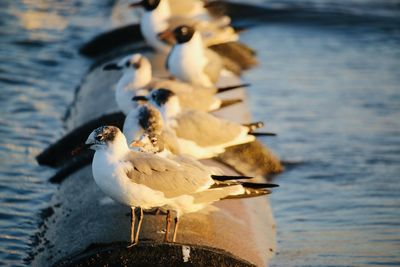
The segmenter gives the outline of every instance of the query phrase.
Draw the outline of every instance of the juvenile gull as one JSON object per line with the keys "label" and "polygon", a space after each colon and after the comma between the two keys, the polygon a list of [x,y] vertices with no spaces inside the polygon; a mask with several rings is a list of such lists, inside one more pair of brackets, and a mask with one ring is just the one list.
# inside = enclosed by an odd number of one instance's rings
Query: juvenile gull
{"label": "juvenile gull", "polygon": [[123,127],[123,132],[129,143],[140,138],[144,133],[148,133],[152,135],[157,135],[161,137],[165,148],[169,151],[174,154],[180,154],[180,149],[177,137],[173,131],[165,127],[162,119],[161,114],[155,107],[149,104],[143,104],[130,111],[125,119]]}
{"label": "juvenile gull", "polygon": [[133,98],[144,100],[148,98],[152,104],[160,110],[164,124],[163,128],[171,130],[175,133],[179,143],[180,152],[184,154],[189,154],[199,159],[204,158],[210,158],[224,152],[225,148],[231,146],[250,142],[255,140],[255,136],[251,134],[253,129],[263,125],[259,123],[243,125],[216,117],[205,112],[190,110],[182,110],[180,106],[179,101],[175,94],[169,90],[165,89],[158,89],[152,91],[148,97],[140,97]]}
{"label": "juvenile gull", "polygon": [[[131,233],[130,237],[131,245],[138,244],[140,229],[143,217],[143,210],[158,207],[176,212],[175,229],[178,227],[179,217],[183,214],[200,210],[206,205],[224,198],[244,196],[249,197],[270,193],[266,188],[276,186],[269,184],[257,184],[249,188],[258,188],[254,194],[249,194],[245,188],[251,183],[244,183],[245,187],[238,183],[228,184],[220,184],[215,182],[211,173],[206,169],[200,168],[196,165],[160,157],[153,154],[137,152],[130,150],[124,136],[118,128],[113,126],[104,126],[96,129],[89,135],[85,145],[95,150],[92,166],[93,177],[96,183],[104,193],[116,201],[131,207],[132,214],[131,219]],[[135,207],[140,210],[138,227],[135,234],[134,224],[135,218],[134,213]]]}

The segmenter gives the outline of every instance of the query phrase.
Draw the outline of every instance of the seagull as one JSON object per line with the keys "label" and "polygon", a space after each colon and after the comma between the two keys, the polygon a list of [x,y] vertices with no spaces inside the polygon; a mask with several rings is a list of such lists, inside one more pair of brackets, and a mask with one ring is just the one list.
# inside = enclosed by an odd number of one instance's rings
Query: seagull
{"label": "seagull", "polygon": [[202,40],[200,34],[192,27],[184,25],[174,29],[173,34],[177,42],[173,47],[169,53],[166,62],[166,68],[172,75],[181,80],[190,83],[207,87],[213,87],[220,77],[220,74],[223,69],[223,61],[217,56],[209,56],[214,54],[207,53]]}
{"label": "seagull", "polygon": [[123,74],[119,80],[116,86],[115,95],[115,99],[119,108],[125,115],[129,113],[130,110],[136,107],[136,103],[132,102],[131,100],[134,96],[148,93],[146,87],[152,79],[151,64],[149,60],[145,57],[140,54],[133,54],[133,55],[125,57],[117,63],[110,63],[104,66],[103,70],[107,71],[114,70],[122,70]]}
{"label": "seagull", "polygon": [[[247,143],[255,140],[255,135],[254,130],[263,126],[263,122],[257,122],[243,125],[216,117],[208,113],[194,110],[184,110],[180,108],[179,100],[173,92],[167,89],[156,89],[151,92],[149,96],[136,96],[132,100],[141,101],[148,101],[160,111],[161,115],[158,119],[162,118],[164,123],[163,128],[174,131],[179,144],[180,153],[190,155],[198,159],[210,158],[218,155],[224,152],[226,147]],[[257,135],[269,135],[269,133],[257,133]]]}
{"label": "seagull", "polygon": [[[269,194],[271,191],[264,189],[266,188],[278,186],[273,184],[239,183],[233,179],[249,179],[252,177],[244,176],[225,176],[220,168],[211,166],[206,166],[194,158],[188,155],[174,155],[164,146],[164,142],[160,135],[145,132],[140,139],[132,142],[129,146],[139,147],[141,152],[153,153],[158,156],[178,161],[182,164],[196,165],[198,168],[208,170],[211,172],[214,179],[215,185],[218,185],[217,189],[210,189],[194,195],[195,199],[194,203],[199,202],[205,202],[200,205],[191,205],[189,208],[181,204],[178,209],[175,207],[177,213],[174,220],[175,224],[174,232],[172,241],[175,243],[179,221],[179,217],[185,214],[195,212],[202,209],[207,205],[210,204],[209,201],[214,202],[214,199],[221,198],[221,196],[231,194],[223,199],[253,197]],[[167,215],[166,220],[166,226],[167,232],[164,240],[168,242],[168,232],[170,227],[171,219],[170,210],[165,210],[165,206],[163,211],[166,211]],[[241,185],[244,190],[241,194],[231,193],[241,189],[240,187],[234,189],[233,185]]]}
{"label": "seagull", "polygon": [[[137,152],[130,150],[125,137],[117,127],[111,126],[103,126],[94,130],[86,140],[85,146],[95,150],[92,166],[92,171],[95,182],[103,192],[117,202],[131,207],[131,222],[130,247],[138,243],[140,230],[143,217],[143,209],[161,208],[167,210],[173,210],[176,214],[174,236],[175,241],[180,216],[184,214],[197,211],[214,202],[224,198],[250,197],[271,193],[267,188],[277,186],[273,184],[261,184],[230,182],[236,176],[215,176],[208,169],[200,168],[196,165],[160,157],[150,153]],[[138,226],[135,233],[135,208],[140,209]],[[168,241],[169,226],[171,221],[170,216],[167,216],[167,231],[164,239]]]}
{"label": "seagull", "polygon": [[117,84],[115,92],[115,98],[119,108],[126,116],[132,108],[136,107],[136,103],[131,101],[132,97],[139,95],[145,95],[154,87],[158,88],[160,87],[167,88],[174,92],[179,98],[183,108],[197,109],[204,111],[211,111],[243,101],[237,98],[223,100],[216,96],[215,94],[224,92],[238,88],[248,86],[248,84],[242,84],[220,88],[197,86],[175,80],[165,79],[157,79],[152,77],[152,67],[150,62],[147,57],[137,53],[124,58],[117,63],[110,63],[104,66],[103,70],[107,71],[114,70],[122,70],[123,74]]}
{"label": "seagull", "polygon": [[161,114],[155,107],[148,103],[142,103],[136,108],[131,110],[126,117],[124,123],[123,128],[123,132],[129,143],[133,141],[137,140],[145,133],[152,135],[161,136],[165,147],[167,150],[174,154],[180,154],[180,148],[177,137],[173,131],[166,127],[164,127],[163,118],[162,120]]}
{"label": "seagull", "polygon": [[160,0],[144,0],[132,3],[130,7],[144,7],[144,12],[140,20],[140,26],[143,37],[149,45],[159,52],[167,53],[170,48],[170,44],[160,39],[159,34],[167,30],[172,29],[181,24],[186,24],[194,26],[200,31],[207,44],[210,45],[238,40],[238,36],[233,28],[229,26],[230,22],[230,18],[226,16],[222,16],[218,17],[210,16],[203,2],[198,0],[194,1],[182,1]]}

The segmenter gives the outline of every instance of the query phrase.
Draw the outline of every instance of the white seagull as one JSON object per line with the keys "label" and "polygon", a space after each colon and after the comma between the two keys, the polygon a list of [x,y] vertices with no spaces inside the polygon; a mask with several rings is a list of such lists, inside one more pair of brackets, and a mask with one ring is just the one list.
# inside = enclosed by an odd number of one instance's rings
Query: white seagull
{"label": "white seagull", "polygon": [[249,84],[243,84],[220,88],[197,86],[175,80],[163,79],[157,79],[152,77],[152,67],[150,61],[144,56],[140,54],[134,54],[124,58],[117,63],[110,63],[104,66],[102,70],[122,70],[123,74],[116,85],[115,94],[115,98],[119,108],[126,116],[131,109],[136,107],[135,103],[131,101],[132,97],[139,95],[145,95],[153,88],[167,88],[174,92],[179,98],[183,108],[195,109],[205,111],[212,111],[230,105],[243,101],[240,99],[227,99],[223,100],[216,96],[215,94],[246,86]]}
{"label": "white seagull", "polygon": [[205,48],[200,34],[192,27],[184,25],[185,26],[180,26],[174,29],[173,34],[177,43],[174,45],[169,54],[166,62],[166,66],[168,70],[172,75],[181,80],[190,83],[207,87],[213,87],[220,77],[221,72],[223,69],[223,63],[220,57],[211,53],[206,53],[211,51]]}
{"label": "white seagull", "polygon": [[179,100],[172,91],[165,89],[158,89],[152,91],[149,96],[137,96],[132,99],[143,101],[149,100],[151,104],[155,106],[161,113],[164,124],[162,129],[172,130],[176,135],[179,145],[180,153],[190,155],[198,159],[210,158],[218,155],[224,152],[226,147],[247,143],[255,140],[255,135],[272,135],[269,133],[253,133],[254,130],[263,126],[262,122],[246,124],[240,124],[216,117],[208,113],[194,110],[182,110],[179,103]]}
{"label": "white seagull", "polygon": [[[226,184],[218,180],[233,180],[233,176],[214,176],[208,171],[195,165],[164,158],[148,153],[135,152],[129,149],[125,137],[117,127],[111,126],[104,126],[96,129],[91,133],[85,143],[89,147],[95,151],[92,166],[93,177],[96,183],[104,193],[116,201],[131,207],[131,233],[130,238],[131,246],[138,243],[140,229],[143,217],[143,209],[151,209],[157,207],[167,210],[176,211],[175,230],[178,226],[178,218],[183,214],[200,210],[206,205],[224,198],[235,197],[249,197],[267,194],[271,191],[264,188],[277,186],[272,184],[257,184],[245,183],[241,184],[233,182]],[[135,208],[140,208],[139,224],[135,234],[134,224],[135,218]],[[245,188],[255,188],[253,193]],[[168,225],[165,240],[168,241]],[[167,223],[171,221],[167,217]],[[176,238],[176,230],[173,237]]]}
{"label": "white seagull", "polygon": [[235,32],[233,28],[229,26],[230,20],[228,16],[215,17],[209,16],[208,12],[203,2],[198,0],[182,1],[160,0],[144,0],[133,3],[129,6],[136,7],[140,6],[144,8],[144,13],[140,20],[140,25],[141,31],[147,43],[159,52],[168,52],[170,48],[170,44],[160,39],[158,35],[167,30],[172,29],[179,25],[184,24],[195,26],[201,33],[207,45],[210,45],[238,40],[238,36]]}
{"label": "white seagull", "polygon": [[146,88],[151,80],[152,79],[151,64],[149,60],[140,54],[133,54],[122,59],[117,63],[109,63],[102,68],[107,71],[112,70],[122,70],[123,74],[119,80],[116,86],[115,93],[115,99],[119,108],[125,115],[129,113],[129,111],[137,106],[134,102],[131,101],[132,97],[143,94],[147,94],[148,92]]}
{"label": "white seagull", "polygon": [[137,140],[145,133],[152,135],[157,135],[162,137],[163,144],[167,150],[174,154],[181,154],[180,149],[177,137],[173,131],[164,126],[163,120],[159,111],[152,105],[143,103],[136,108],[131,110],[126,117],[124,123],[123,128],[123,132],[129,143],[133,141]]}

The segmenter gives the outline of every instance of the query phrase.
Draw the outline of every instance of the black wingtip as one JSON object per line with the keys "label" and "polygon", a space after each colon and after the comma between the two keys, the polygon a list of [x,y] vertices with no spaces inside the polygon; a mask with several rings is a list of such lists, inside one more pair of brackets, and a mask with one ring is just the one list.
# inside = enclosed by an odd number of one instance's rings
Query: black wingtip
{"label": "black wingtip", "polygon": [[223,108],[239,103],[243,102],[243,100],[238,98],[239,99],[230,99],[222,100],[219,109]]}
{"label": "black wingtip", "polygon": [[258,189],[269,188],[275,188],[280,186],[278,184],[266,183],[256,183],[248,182],[244,182],[240,184],[246,188]]}
{"label": "black wingtip", "polygon": [[246,179],[250,179],[254,178],[254,177],[238,175],[232,175],[234,176],[226,175],[211,175],[212,179],[217,180],[215,181],[220,181],[237,180]]}
{"label": "black wingtip", "polygon": [[256,137],[259,136],[277,136],[277,135],[276,133],[268,132],[250,132],[250,134],[256,136]]}
{"label": "black wingtip", "polygon": [[239,88],[243,88],[248,87],[252,84],[248,83],[245,83],[243,84],[234,85],[232,86],[220,87],[217,89],[217,93],[220,93],[232,90]]}

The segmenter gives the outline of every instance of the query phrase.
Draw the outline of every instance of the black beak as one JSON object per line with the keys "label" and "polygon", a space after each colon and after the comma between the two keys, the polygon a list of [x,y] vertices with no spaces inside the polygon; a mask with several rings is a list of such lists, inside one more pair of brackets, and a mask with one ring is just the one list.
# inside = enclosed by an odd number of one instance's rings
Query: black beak
{"label": "black beak", "polygon": [[140,60],[137,62],[133,63],[133,67],[136,69],[139,69],[141,65],[141,60]]}
{"label": "black beak", "polygon": [[107,71],[114,70],[119,70],[123,68],[114,63],[111,63],[106,65],[103,67],[103,70]]}
{"label": "black beak", "polygon": [[132,99],[132,101],[148,101],[147,97],[143,96],[134,96]]}
{"label": "black beak", "polygon": [[90,148],[90,146],[94,145],[92,144],[85,144],[87,143],[83,144],[77,147],[73,150],[72,150],[71,154],[74,156],[82,152],[82,150],[85,150]]}
{"label": "black beak", "polygon": [[133,7],[134,8],[138,7],[143,6],[143,1],[138,1],[140,2],[137,2],[129,4],[129,7]]}
{"label": "black beak", "polygon": [[164,31],[157,34],[158,38],[165,43],[168,44],[172,45],[175,44],[176,41],[173,32],[170,30],[168,29]]}

